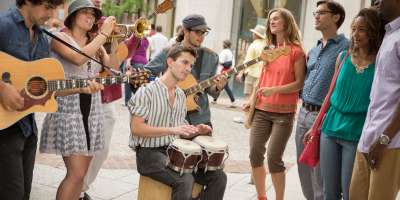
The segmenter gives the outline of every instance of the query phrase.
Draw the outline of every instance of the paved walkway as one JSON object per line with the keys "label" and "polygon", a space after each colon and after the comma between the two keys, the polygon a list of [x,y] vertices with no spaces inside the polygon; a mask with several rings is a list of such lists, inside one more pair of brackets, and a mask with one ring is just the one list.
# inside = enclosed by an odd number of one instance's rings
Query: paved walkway
{"label": "paved walkway", "polygon": [[[138,180],[139,176],[136,170],[135,159],[135,153],[127,146],[129,133],[129,117],[127,108],[122,105],[122,101],[116,101],[115,105],[117,116],[117,120],[113,134],[110,153],[108,159],[105,163],[96,181],[89,191],[89,194],[96,200],[123,200],[128,199],[132,200],[137,198]],[[248,159],[249,146],[248,143],[248,130],[245,129],[242,124],[232,122],[233,117],[244,115],[238,108],[228,108],[229,100],[223,97],[218,100],[218,104],[212,104],[211,108],[214,130],[213,136],[224,141],[229,145],[230,158],[227,161],[225,170],[228,175],[228,184],[224,199],[229,200],[256,200],[256,194],[254,186],[249,184],[250,176],[250,167]],[[65,168],[60,156],[48,154],[38,154],[35,167],[32,192],[31,194],[32,200],[47,200],[54,199],[58,185],[65,175]],[[287,176],[286,199],[294,199],[299,200],[303,199],[297,173],[294,138],[292,134],[284,156],[287,168]],[[274,199],[274,192],[271,183],[270,176],[268,176],[267,185],[269,199]],[[37,114],[39,129],[44,117],[44,114]],[[239,101],[236,105],[241,105],[244,101]]]}

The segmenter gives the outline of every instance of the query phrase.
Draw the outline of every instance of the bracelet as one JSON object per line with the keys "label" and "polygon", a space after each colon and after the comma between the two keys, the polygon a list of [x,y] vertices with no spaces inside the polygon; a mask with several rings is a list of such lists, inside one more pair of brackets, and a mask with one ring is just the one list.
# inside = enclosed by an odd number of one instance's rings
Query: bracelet
{"label": "bracelet", "polygon": [[106,37],[106,38],[110,37],[108,35],[101,31],[100,30],[100,34]]}

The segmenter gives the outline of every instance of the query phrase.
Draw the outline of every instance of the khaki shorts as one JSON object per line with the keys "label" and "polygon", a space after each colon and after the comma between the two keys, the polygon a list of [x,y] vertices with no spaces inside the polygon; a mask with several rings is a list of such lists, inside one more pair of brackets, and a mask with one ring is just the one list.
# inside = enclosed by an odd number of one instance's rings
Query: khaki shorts
{"label": "khaki shorts", "polygon": [[[264,156],[267,150],[268,169],[272,173],[277,173],[285,171],[285,167],[282,158],[287,142],[291,134],[293,125],[294,117],[294,113],[277,113],[255,110],[254,116],[251,128],[250,137],[250,161],[253,168],[259,167],[264,165]],[[268,151],[266,148],[266,144],[268,141]]]}
{"label": "khaki shorts", "polygon": [[244,94],[246,95],[250,95],[253,91],[256,86],[257,86],[258,82],[258,78],[248,75],[245,77],[244,88]]}

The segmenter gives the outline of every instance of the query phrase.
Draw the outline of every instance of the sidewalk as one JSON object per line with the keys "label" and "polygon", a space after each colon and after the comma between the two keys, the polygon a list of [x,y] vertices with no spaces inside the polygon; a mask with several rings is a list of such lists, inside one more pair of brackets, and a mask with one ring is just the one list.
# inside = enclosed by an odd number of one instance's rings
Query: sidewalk
{"label": "sidewalk", "polygon": [[[135,153],[128,147],[129,125],[129,115],[126,107],[122,106],[122,101],[115,102],[116,116],[116,123],[113,134],[111,143],[109,156],[99,174],[96,181],[88,192],[95,200],[132,200],[137,199],[139,175],[136,170],[135,157]],[[250,166],[248,156],[249,149],[248,140],[248,130],[244,128],[243,124],[239,124],[232,121],[233,117],[243,116],[243,113],[237,108],[228,108],[229,103],[229,99],[224,95],[218,100],[218,104],[211,104],[212,122],[214,127],[213,136],[224,141],[228,144],[230,156],[226,163],[225,171],[229,177],[224,199],[227,200],[256,200],[256,193],[254,185],[248,184],[250,179]],[[56,155],[37,153],[31,196],[31,200],[51,200],[55,199],[56,190],[59,184],[65,175],[65,168],[61,157]],[[289,199],[302,200],[303,198],[298,177],[294,139],[293,133],[287,145],[284,158],[287,168],[286,186],[285,199]],[[267,191],[268,199],[275,199],[270,177],[268,174],[267,179]],[[38,114],[36,116],[40,130],[45,114]],[[238,106],[242,105],[243,101],[239,99],[235,104]]]}
{"label": "sidewalk", "polygon": [[[102,169],[93,186],[88,192],[94,200],[133,200],[137,199],[139,175],[136,170],[112,169]],[[32,186],[31,200],[54,200],[58,186],[65,174],[65,169],[58,168],[40,164],[36,164],[34,173],[33,188]],[[253,185],[248,184],[250,175],[249,173],[227,173],[228,177],[228,181],[227,188],[225,192],[224,200],[256,200],[256,193]],[[297,167],[295,166],[288,171],[287,176],[285,199],[296,200],[303,200],[297,173]],[[275,199],[270,177],[268,177],[267,184],[267,189],[268,199]]]}

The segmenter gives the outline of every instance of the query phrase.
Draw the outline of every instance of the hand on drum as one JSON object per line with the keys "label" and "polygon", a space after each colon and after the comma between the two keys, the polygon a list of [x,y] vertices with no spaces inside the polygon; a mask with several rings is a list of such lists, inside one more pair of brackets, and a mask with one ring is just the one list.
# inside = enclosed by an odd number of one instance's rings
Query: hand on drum
{"label": "hand on drum", "polygon": [[198,130],[197,132],[200,134],[205,135],[207,135],[211,133],[212,132],[212,128],[209,126],[204,124],[200,124],[196,126]]}
{"label": "hand on drum", "polygon": [[198,128],[192,125],[181,125],[183,126],[173,127],[172,129],[172,133],[178,135],[185,137],[188,137],[192,135],[197,133],[198,132]]}

